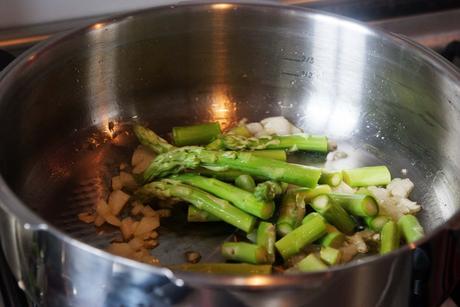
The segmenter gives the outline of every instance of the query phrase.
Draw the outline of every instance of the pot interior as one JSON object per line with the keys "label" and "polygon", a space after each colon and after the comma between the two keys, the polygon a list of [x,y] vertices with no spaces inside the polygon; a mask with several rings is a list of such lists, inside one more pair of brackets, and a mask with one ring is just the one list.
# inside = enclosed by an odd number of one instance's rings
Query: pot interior
{"label": "pot interior", "polygon": [[[98,247],[105,246],[119,233],[108,227],[96,233],[95,227],[78,222],[77,214],[108,193],[108,185],[120,162],[128,161],[133,149],[133,137],[123,134],[133,120],[149,123],[150,127],[166,136],[173,126],[217,120],[225,127],[243,118],[253,122],[269,116],[284,116],[309,133],[327,135],[338,142],[339,150],[348,153],[348,158],[327,162],[330,167],[343,168],[381,164],[388,165],[394,177],[402,177],[401,170],[406,168],[407,176],[417,184],[411,197],[423,205],[420,220],[428,232],[441,225],[459,210],[460,162],[458,143],[460,137],[459,90],[458,75],[430,55],[397,38],[382,34],[353,23],[311,12],[278,7],[224,4],[211,4],[158,9],[99,23],[47,44],[23,57],[0,81],[0,121],[3,126],[0,132],[0,168],[2,176],[24,203],[45,220],[73,237]],[[179,213],[161,229],[160,244],[153,252],[164,263],[184,262],[182,251],[193,250],[201,252],[204,260],[218,260],[217,245],[232,233],[232,227],[218,224],[188,227]],[[295,155],[294,161],[323,164],[326,157],[314,155]]]}

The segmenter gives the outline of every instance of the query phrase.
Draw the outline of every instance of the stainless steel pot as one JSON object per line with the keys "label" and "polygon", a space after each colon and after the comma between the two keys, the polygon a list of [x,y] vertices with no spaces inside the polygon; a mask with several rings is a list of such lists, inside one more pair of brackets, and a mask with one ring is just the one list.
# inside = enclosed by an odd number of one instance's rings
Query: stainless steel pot
{"label": "stainless steel pot", "polygon": [[[158,306],[166,305],[203,306],[269,305],[274,306],[435,306],[440,304],[459,280],[460,176],[460,155],[458,148],[460,137],[460,75],[452,66],[435,54],[403,38],[381,32],[351,21],[303,9],[270,5],[208,3],[159,8],[106,20],[49,40],[26,53],[9,66],[0,78],[0,171],[1,238],[3,251],[19,283],[34,303],[55,306]],[[336,140],[349,157],[334,163],[339,167],[381,163],[389,165],[396,176],[404,168],[416,183],[414,198],[424,205],[421,219],[428,233],[425,239],[383,257],[374,256],[321,273],[310,274],[239,277],[178,273],[113,256],[100,250],[115,234],[108,229],[96,235],[95,229],[78,222],[75,216],[107,191],[106,183],[115,165],[129,155],[129,140],[107,128],[110,122],[122,131],[124,121],[139,120],[149,122],[155,130],[165,134],[173,125],[215,120],[225,125],[244,117],[254,120],[281,113],[309,132],[327,134]],[[212,251],[229,232],[229,227],[185,229],[176,221],[166,226],[155,253],[164,263],[181,262],[181,252],[191,247],[212,260]]]}

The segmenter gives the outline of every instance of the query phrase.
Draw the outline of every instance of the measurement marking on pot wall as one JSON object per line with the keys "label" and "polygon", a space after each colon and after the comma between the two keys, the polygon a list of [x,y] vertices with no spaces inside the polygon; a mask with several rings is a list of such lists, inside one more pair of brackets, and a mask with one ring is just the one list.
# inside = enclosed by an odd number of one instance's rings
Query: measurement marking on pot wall
{"label": "measurement marking on pot wall", "polygon": [[288,57],[284,57],[280,58],[283,60],[287,60],[287,61],[303,63],[314,64],[314,58],[310,56],[306,57],[307,56],[302,56],[298,58]]}
{"label": "measurement marking on pot wall", "polygon": [[290,76],[298,78],[306,78],[311,79],[313,77],[314,73],[311,71],[302,71],[299,73],[290,72],[282,71],[281,74],[284,75]]}

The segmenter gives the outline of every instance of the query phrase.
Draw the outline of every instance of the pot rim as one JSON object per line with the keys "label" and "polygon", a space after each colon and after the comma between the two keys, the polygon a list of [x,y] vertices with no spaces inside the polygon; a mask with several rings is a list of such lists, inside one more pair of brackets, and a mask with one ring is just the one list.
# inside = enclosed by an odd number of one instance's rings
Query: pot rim
{"label": "pot rim", "polygon": [[[73,238],[64,232],[49,224],[25,205],[6,184],[4,178],[0,174],[0,205],[3,210],[17,218],[25,230],[36,231],[44,231],[56,237],[65,243],[112,262],[149,273],[163,275],[179,286],[183,285],[184,281],[192,282],[196,285],[205,285],[211,287],[227,286],[240,287],[268,287],[289,286],[305,280],[321,280],[329,277],[335,273],[351,270],[370,263],[378,265],[380,263],[407,253],[430,240],[441,232],[449,229],[449,225],[460,220],[460,210],[456,213],[443,224],[437,227],[421,239],[410,245],[406,245],[386,255],[378,255],[368,256],[359,261],[333,267],[325,271],[287,275],[280,274],[243,276],[239,275],[217,275],[187,272],[172,272],[169,268],[157,267],[114,255]],[[7,89],[15,80],[16,74],[20,73],[23,67],[36,59],[40,53],[57,46],[62,42],[73,37],[99,29],[101,24],[105,26],[119,23],[127,19],[173,9],[179,13],[181,9],[194,8],[206,10],[214,9],[212,5],[225,4],[238,8],[261,8],[282,10],[298,16],[305,15],[315,18],[326,18],[332,22],[354,27],[358,31],[364,31],[377,36],[383,36],[393,43],[409,48],[419,56],[449,77],[460,83],[460,73],[451,63],[435,52],[412,41],[406,37],[371,27],[363,23],[344,17],[307,8],[288,6],[282,4],[264,3],[249,1],[226,1],[224,2],[184,3],[172,6],[159,6],[128,13],[119,14],[93,22],[85,26],[55,35],[31,48],[22,54],[3,70],[0,76],[0,105]],[[300,288],[303,284],[297,284]]]}

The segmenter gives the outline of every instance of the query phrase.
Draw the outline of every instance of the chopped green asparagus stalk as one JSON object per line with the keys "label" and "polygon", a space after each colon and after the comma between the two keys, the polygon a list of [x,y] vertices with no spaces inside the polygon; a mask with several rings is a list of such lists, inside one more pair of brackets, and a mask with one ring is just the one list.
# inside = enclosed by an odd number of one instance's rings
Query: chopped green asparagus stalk
{"label": "chopped green asparagus stalk", "polygon": [[326,224],[324,218],[317,214],[312,214],[306,216],[304,220],[307,219],[306,222],[289,233],[275,243],[276,248],[285,260],[301,251],[304,247],[322,237],[326,232]]}
{"label": "chopped green asparagus stalk", "polygon": [[223,257],[228,260],[237,261],[255,264],[264,264],[269,263],[268,255],[267,251],[265,247],[254,244],[243,242],[224,242],[221,248],[221,252]]}
{"label": "chopped green asparagus stalk", "polygon": [[323,170],[323,171],[319,180],[319,183],[322,184],[326,184],[333,187],[338,186],[342,181],[342,172],[340,171],[329,171]]}
{"label": "chopped green asparagus stalk", "polygon": [[229,201],[238,208],[262,219],[269,219],[273,214],[275,206],[273,201],[261,201],[253,194],[230,184],[223,182],[213,178],[204,177],[194,174],[189,173],[187,174],[183,174],[172,176],[173,179],[198,188],[215,195],[225,200]]}
{"label": "chopped green asparagus stalk", "polygon": [[201,210],[192,205],[191,204],[188,208],[187,217],[187,221],[190,222],[209,222],[220,221],[222,220],[204,210]]}
{"label": "chopped green asparagus stalk", "polygon": [[305,214],[305,204],[310,202],[313,198],[319,195],[331,192],[330,186],[326,185],[319,185],[312,189],[308,188],[299,188],[287,191],[283,198],[281,205],[279,216],[277,222],[277,231],[278,235],[282,237],[300,225]]}
{"label": "chopped green asparagus stalk", "polygon": [[340,231],[350,235],[353,233],[357,225],[356,223],[349,215],[345,210],[345,209],[338,204],[332,202],[328,195],[320,195],[313,199],[311,203],[312,208],[319,213],[330,223],[339,229]]}
{"label": "chopped green asparagus stalk", "polygon": [[343,233],[339,232],[331,232],[322,237],[319,242],[322,246],[335,248],[336,249],[341,248],[345,241],[345,236]]}
{"label": "chopped green asparagus stalk", "polygon": [[236,135],[249,138],[250,137],[252,137],[252,135],[250,131],[247,128],[245,124],[238,124],[238,125],[230,129],[226,134],[231,135]]}
{"label": "chopped green asparagus stalk", "polygon": [[180,148],[158,155],[144,172],[143,175],[144,181],[151,181],[156,178],[178,173],[186,169],[195,169],[200,166],[210,166],[232,169],[242,171],[250,175],[255,176],[267,177],[271,180],[285,182],[301,186],[310,187],[315,187],[321,174],[321,170],[317,168],[294,164],[276,160],[253,156],[252,154],[245,152],[223,151],[212,151],[206,150],[200,147],[192,146]]}
{"label": "chopped green asparagus stalk", "polygon": [[[212,170],[205,168],[198,168],[200,169],[196,169],[195,173],[198,173],[203,176],[215,178],[223,181],[230,182],[234,182],[239,176],[244,175],[248,175],[244,173],[244,172],[236,170],[229,169],[220,171]],[[268,178],[259,177],[255,176],[251,176],[254,180],[259,181],[266,181]]]}
{"label": "chopped green asparagus stalk", "polygon": [[167,267],[172,270],[189,272],[202,273],[218,274],[233,275],[243,275],[266,274],[271,274],[272,270],[272,265],[256,265],[241,263],[196,263],[198,264],[183,263],[185,264],[171,265]]}
{"label": "chopped green asparagus stalk", "polygon": [[386,185],[391,182],[391,174],[386,166],[374,166],[370,167],[365,167],[353,169],[345,170],[342,171],[343,175],[343,181],[352,187],[371,186],[377,186]]}
{"label": "chopped green asparagus stalk", "polygon": [[335,265],[339,263],[341,259],[341,250],[330,247],[327,247],[323,246],[320,251],[320,258],[325,262],[330,265]]}
{"label": "chopped green asparagus stalk", "polygon": [[216,197],[206,192],[191,186],[186,185],[176,181],[164,179],[160,181],[152,182],[143,186],[134,193],[136,197],[143,201],[147,201],[156,198],[162,199],[177,198],[183,200],[192,204],[199,209],[206,211],[226,222],[246,232],[251,232],[255,225],[256,218],[233,206],[227,201]]}
{"label": "chopped green asparagus stalk", "polygon": [[331,201],[338,204],[344,208],[347,212],[353,215],[363,217],[373,217],[377,215],[379,211],[378,203],[373,196],[362,194],[357,194],[335,193],[328,194]]}
{"label": "chopped green asparagus stalk", "polygon": [[296,267],[302,272],[308,272],[326,270],[328,267],[325,263],[312,253],[306,257],[296,264]]}
{"label": "chopped green asparagus stalk", "polygon": [[296,190],[288,190],[284,195],[281,203],[281,207],[279,212],[279,216],[276,223],[277,227],[277,232],[280,237],[284,236],[300,225],[303,218],[305,214],[305,206],[304,197]]}
{"label": "chopped green asparagus stalk", "polygon": [[251,176],[246,174],[241,174],[243,175],[239,175],[235,180],[235,185],[240,188],[249,192],[253,193],[255,189],[256,185],[254,180]]}
{"label": "chopped green asparagus stalk", "polygon": [[398,226],[394,221],[388,221],[383,227],[380,233],[380,254],[385,254],[397,249],[400,245],[400,236]]}
{"label": "chopped green asparagus stalk", "polygon": [[283,192],[281,185],[277,182],[271,181],[267,181],[260,183],[255,187],[254,194],[257,199],[261,200],[270,201],[274,199]]}
{"label": "chopped green asparagus stalk", "polygon": [[151,130],[138,124],[134,124],[133,130],[139,141],[143,145],[147,147],[153,151],[158,154],[165,153],[176,148]]}
{"label": "chopped green asparagus stalk", "polygon": [[257,245],[263,246],[267,250],[268,258],[269,262],[272,263],[275,261],[275,247],[274,245],[276,240],[276,236],[275,227],[273,224],[266,222],[261,222],[257,231]]}
{"label": "chopped green asparagus stalk", "polygon": [[227,134],[220,137],[221,143],[219,144],[222,149],[242,151],[240,150],[281,149],[286,149],[292,151],[302,150],[303,151],[328,152],[328,139],[324,136],[316,136],[305,134],[300,134],[280,136],[272,136],[250,137],[249,138],[239,135],[233,135]]}
{"label": "chopped green asparagus stalk", "polygon": [[416,217],[412,215],[404,215],[399,219],[398,224],[399,227],[401,232],[407,243],[411,243],[420,239],[424,236],[424,232],[423,228],[420,224]]}
{"label": "chopped green asparagus stalk", "polygon": [[266,158],[278,160],[282,161],[286,161],[287,159],[286,151],[284,150],[276,150],[272,149],[274,150],[256,150],[248,152],[251,153],[256,156]]}
{"label": "chopped green asparagus stalk", "polygon": [[385,224],[391,220],[389,217],[382,215],[378,215],[380,216],[372,217],[365,217],[364,219],[368,227],[372,230],[378,232],[380,232]]}
{"label": "chopped green asparagus stalk", "polygon": [[314,188],[299,188],[296,190],[303,198],[305,202],[306,203],[310,203],[314,197],[324,194],[327,194],[331,192],[331,187],[328,185],[318,185]]}
{"label": "chopped green asparagus stalk", "polygon": [[173,135],[174,144],[177,146],[202,145],[208,144],[218,136],[221,134],[221,131],[219,123],[215,122],[213,123],[209,123],[190,126],[185,126],[175,127],[172,129]]}

